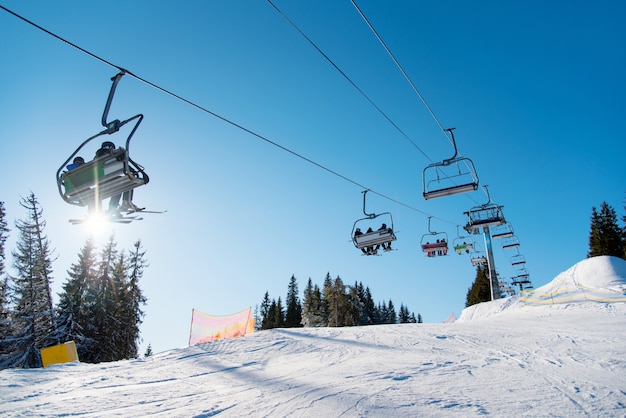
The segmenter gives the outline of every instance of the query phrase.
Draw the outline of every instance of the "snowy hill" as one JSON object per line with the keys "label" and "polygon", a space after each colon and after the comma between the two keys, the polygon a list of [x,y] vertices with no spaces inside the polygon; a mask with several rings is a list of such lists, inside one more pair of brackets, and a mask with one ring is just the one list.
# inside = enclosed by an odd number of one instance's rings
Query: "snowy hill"
{"label": "snowy hill", "polygon": [[[313,417],[470,416],[490,414],[496,416],[623,416],[626,412],[626,347],[623,336],[626,325],[626,302],[572,302],[565,296],[566,303],[546,304],[543,297],[538,302],[530,295],[477,305],[465,310],[458,322],[450,324],[411,324],[345,328],[283,329],[259,332],[239,339],[222,341],[164,352],[147,359],[93,365],[83,364],[56,365],[42,370],[7,370],[0,372],[0,416],[143,416],[150,415],[190,417],[291,416]],[[562,295],[568,291],[577,299],[581,288],[588,293],[623,296],[626,282],[626,261],[609,257],[598,257],[582,261],[532,293]]]}

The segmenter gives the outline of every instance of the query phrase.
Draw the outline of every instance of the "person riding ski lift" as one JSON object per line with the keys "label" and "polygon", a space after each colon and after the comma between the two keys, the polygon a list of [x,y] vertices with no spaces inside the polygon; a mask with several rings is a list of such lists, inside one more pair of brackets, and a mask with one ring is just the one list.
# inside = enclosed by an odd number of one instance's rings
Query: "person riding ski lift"
{"label": "person riding ski lift", "polygon": [[[119,215],[120,211],[129,212],[135,212],[143,209],[132,203],[133,193],[133,189],[123,192],[123,195],[116,195],[110,197],[108,212],[115,216]],[[95,158],[97,158],[113,154],[116,149],[116,147],[114,143],[110,141],[106,141],[102,143],[101,148],[96,151]],[[123,151],[117,157],[118,160],[124,158],[126,151],[121,147],[117,149]],[[122,203],[120,206],[120,199],[122,199]]]}

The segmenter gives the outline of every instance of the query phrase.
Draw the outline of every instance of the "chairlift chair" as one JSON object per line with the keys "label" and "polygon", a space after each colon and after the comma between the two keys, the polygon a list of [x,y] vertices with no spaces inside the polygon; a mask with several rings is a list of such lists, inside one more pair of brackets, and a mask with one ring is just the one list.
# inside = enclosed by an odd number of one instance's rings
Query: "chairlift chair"
{"label": "chairlift chair", "polygon": [[468,222],[464,228],[469,233],[478,234],[481,227],[487,227],[498,226],[507,223],[502,212],[502,206],[492,203],[488,191],[487,186],[483,186],[488,196],[488,202],[480,206],[475,207],[464,213],[468,216]]}
{"label": "chairlift chair", "polygon": [[459,226],[457,224],[457,237],[453,241],[453,247],[455,252],[460,255],[464,253],[468,254],[473,251],[474,245],[474,239],[470,236],[461,236],[458,231]]}
{"label": "chairlift chair", "polygon": [[500,239],[509,238],[513,236],[514,235],[513,228],[511,224],[507,222],[500,225],[494,226],[492,227],[491,234],[492,239]]}
{"label": "chairlift chair", "polygon": [[520,243],[518,237],[514,235],[510,236],[512,237],[504,238],[502,241],[502,248],[505,250],[512,249],[516,249],[519,247]]}
{"label": "chairlift chair", "polygon": [[[365,201],[367,190],[363,191],[363,211],[366,217],[358,219],[354,222],[351,235],[355,247],[363,251],[364,255],[378,255],[377,249],[381,245],[388,244],[387,249],[391,250],[390,243],[396,240],[393,227],[393,219],[390,212],[385,212],[378,214],[368,214],[365,209]],[[383,221],[380,228],[376,230],[373,228],[377,225],[372,221],[380,217]],[[367,228],[371,228],[372,232],[367,232]]]}
{"label": "chairlift chair", "polygon": [[448,238],[447,233],[443,232],[438,232],[432,231],[430,225],[431,218],[429,215],[428,220],[428,233],[423,235],[421,242],[421,247],[428,257],[443,256],[448,255]]}
{"label": "chairlift chair", "polygon": [[453,133],[454,127],[446,130],[450,132],[452,144],[454,148],[454,154],[451,158],[435,163],[428,165],[422,172],[423,196],[425,200],[474,191],[478,188],[479,180],[473,162],[468,158],[458,156],[458,152]]}
{"label": "chairlift chair", "polygon": [[470,254],[470,258],[472,266],[475,267],[480,266],[482,267],[487,266],[488,262],[484,252],[480,251],[472,251]]}
{"label": "chairlift chair", "polygon": [[[149,178],[143,167],[138,164],[130,158],[130,142],[143,118],[141,113],[123,121],[117,120],[107,121],[109,111],[118,82],[126,72],[122,71],[111,79],[112,84],[102,117],[102,124],[105,129],[85,140],[67,159],[57,170],[56,178],[59,194],[67,203],[80,206],[92,206],[99,210],[101,200],[132,190],[149,182]],[[124,147],[115,149],[111,154],[96,158],[68,171],[64,171],[68,163],[74,159],[85,145],[97,138],[106,135],[111,135],[119,131],[122,126],[134,121],[135,124],[126,138]]]}
{"label": "chairlift chair", "polygon": [[523,266],[526,262],[524,255],[518,254],[511,257],[510,260],[512,266]]}

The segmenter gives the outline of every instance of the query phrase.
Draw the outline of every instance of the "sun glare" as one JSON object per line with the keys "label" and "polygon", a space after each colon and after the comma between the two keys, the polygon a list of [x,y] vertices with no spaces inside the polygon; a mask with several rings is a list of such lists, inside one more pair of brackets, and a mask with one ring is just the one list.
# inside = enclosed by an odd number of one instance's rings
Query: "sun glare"
{"label": "sun glare", "polygon": [[95,214],[90,214],[85,224],[90,233],[94,236],[98,236],[107,230],[108,223],[108,219],[106,215],[101,213]]}

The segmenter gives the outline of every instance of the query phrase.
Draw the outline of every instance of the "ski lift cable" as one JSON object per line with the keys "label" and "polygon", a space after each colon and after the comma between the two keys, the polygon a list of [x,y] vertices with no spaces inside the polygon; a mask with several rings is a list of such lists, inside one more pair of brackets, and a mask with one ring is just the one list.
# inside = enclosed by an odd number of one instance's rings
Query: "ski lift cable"
{"label": "ski lift cable", "polygon": [[[455,147],[455,151],[462,157],[462,154],[457,149],[451,136],[448,129],[445,129],[423,96],[419,91],[411,79],[377,31],[356,3],[355,0],[350,0],[352,4],[371,31],[378,40],[395,64],[427,110],[439,128],[443,133],[451,144]],[[475,200],[468,196],[471,200]]]}
{"label": "ski lift cable", "polygon": [[360,93],[395,129],[427,159],[432,163],[434,161],[396,124],[359,86],[326,54],[322,51],[320,47],[309,37],[288,17],[270,0],[266,0],[275,10],[280,15],[312,46]]}
{"label": "ski lift cable", "polygon": [[440,122],[424,98],[410,78],[381,37],[356,3],[355,0],[350,0],[352,4],[369,28],[370,30],[375,36],[398,68],[413,90],[417,95],[437,125],[444,134],[450,143],[452,144],[452,140],[447,131]]}
{"label": "ski lift cable", "polygon": [[431,215],[410,205],[367,187],[356,181],[327,167],[272,140],[216,113],[160,86],[147,80],[120,66],[116,65],[105,59],[63,38],[1,5],[1,9],[74,48],[99,61],[119,70],[141,82],[204,112],[225,122],[245,132],[301,159],[362,189],[366,189],[375,194],[381,197],[425,216],[432,216],[442,221],[454,225],[458,224],[455,222]]}

